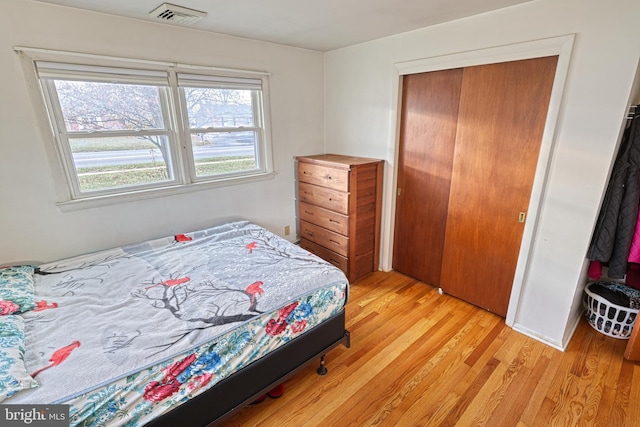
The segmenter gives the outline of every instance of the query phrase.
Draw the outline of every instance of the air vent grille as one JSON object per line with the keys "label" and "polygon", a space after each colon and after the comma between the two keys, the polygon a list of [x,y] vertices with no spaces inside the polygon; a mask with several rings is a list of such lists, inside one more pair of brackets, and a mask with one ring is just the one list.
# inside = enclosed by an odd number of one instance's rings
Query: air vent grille
{"label": "air vent grille", "polygon": [[187,25],[191,24],[208,15],[204,12],[175,5],[168,3],[164,3],[149,13],[150,16],[155,19],[166,22]]}

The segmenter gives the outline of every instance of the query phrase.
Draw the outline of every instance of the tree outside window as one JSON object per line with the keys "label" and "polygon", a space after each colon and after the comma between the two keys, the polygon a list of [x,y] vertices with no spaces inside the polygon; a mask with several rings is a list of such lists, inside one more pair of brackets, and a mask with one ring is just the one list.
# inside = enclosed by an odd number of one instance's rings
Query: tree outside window
{"label": "tree outside window", "polygon": [[[72,200],[97,196],[125,194],[142,189],[164,188],[253,176],[271,172],[265,155],[268,151],[264,115],[263,85],[267,78],[186,74],[170,69],[165,71],[129,69],[36,61],[36,66],[42,86],[58,148],[67,176]],[[178,82],[174,88],[169,82]]]}

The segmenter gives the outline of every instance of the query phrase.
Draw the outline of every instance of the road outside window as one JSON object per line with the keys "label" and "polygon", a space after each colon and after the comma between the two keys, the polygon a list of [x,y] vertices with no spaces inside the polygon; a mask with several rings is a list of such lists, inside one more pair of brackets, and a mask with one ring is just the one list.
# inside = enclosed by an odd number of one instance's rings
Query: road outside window
{"label": "road outside window", "polygon": [[70,200],[129,194],[136,191],[182,187],[198,183],[232,180],[272,172],[267,160],[268,142],[264,112],[266,75],[259,78],[223,75],[180,73],[175,70],[147,70],[36,61],[36,66],[70,193]]}

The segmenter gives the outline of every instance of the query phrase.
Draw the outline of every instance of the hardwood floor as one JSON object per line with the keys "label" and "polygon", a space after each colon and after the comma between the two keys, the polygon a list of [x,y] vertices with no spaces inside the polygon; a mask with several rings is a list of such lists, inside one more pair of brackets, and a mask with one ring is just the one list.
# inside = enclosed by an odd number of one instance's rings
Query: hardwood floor
{"label": "hardwood floor", "polygon": [[447,295],[440,295],[436,289],[395,272],[387,273],[377,272],[353,284],[347,308],[347,327],[351,333],[351,348],[338,347],[327,354],[326,361],[329,372],[325,377],[316,374],[317,363],[307,367],[286,382],[284,396],[242,409],[225,424],[231,426],[503,426],[599,426],[616,427],[640,425],[640,365],[623,359],[626,342],[600,334],[583,321],[579,326],[566,352],[561,352],[512,330],[504,324],[504,319]]}

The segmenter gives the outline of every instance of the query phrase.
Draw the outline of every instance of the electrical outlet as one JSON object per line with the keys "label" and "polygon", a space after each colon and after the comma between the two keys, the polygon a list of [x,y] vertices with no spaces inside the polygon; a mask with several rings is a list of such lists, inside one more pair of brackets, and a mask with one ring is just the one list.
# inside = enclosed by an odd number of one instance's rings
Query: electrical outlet
{"label": "electrical outlet", "polygon": [[284,235],[286,236],[290,235],[290,226],[288,225],[284,227]]}

